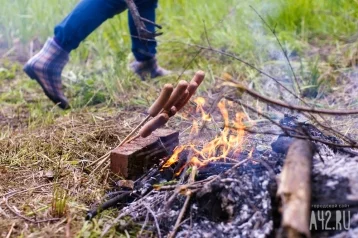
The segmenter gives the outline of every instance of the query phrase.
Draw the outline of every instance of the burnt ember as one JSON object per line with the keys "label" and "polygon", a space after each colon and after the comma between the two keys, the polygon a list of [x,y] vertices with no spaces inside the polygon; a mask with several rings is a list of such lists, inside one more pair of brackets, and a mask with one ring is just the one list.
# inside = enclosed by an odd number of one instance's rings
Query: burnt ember
{"label": "burnt ember", "polygon": [[[348,154],[352,156],[357,156],[358,153],[349,149],[336,147],[334,144],[339,144],[337,145],[344,144],[337,137],[324,134],[323,132],[313,125],[309,123],[303,122],[299,122],[296,116],[285,115],[283,119],[281,119],[279,123],[282,127],[286,129],[283,134],[282,134],[271,144],[272,150],[276,152],[276,153],[280,153],[285,154],[292,143],[296,135],[306,136],[309,137],[321,139],[321,140],[332,144],[329,148],[336,152],[340,152]],[[315,143],[318,147],[322,147],[322,143]]]}
{"label": "burnt ember", "polygon": [[[225,166],[221,163],[211,163],[199,169],[198,175],[210,172],[210,174],[220,171],[220,177],[212,181],[199,188],[191,200],[190,204],[190,208],[186,213],[186,217],[181,228],[176,237],[212,237],[231,237],[235,236],[248,237],[252,237],[253,234],[267,236],[273,233],[274,229],[272,200],[275,196],[276,180],[272,173],[264,166],[260,163],[254,162],[248,162],[239,167],[234,168],[232,164]],[[139,201],[135,201],[121,211],[128,212],[134,209],[135,216],[134,220],[141,223],[145,218],[148,210],[144,208],[137,208],[142,204],[147,204],[152,210],[157,211],[159,225],[163,233],[170,233],[173,226],[184,203],[184,196],[179,196],[167,207],[168,196],[166,191],[159,191],[153,190],[151,195]],[[228,174],[223,172],[231,170]],[[266,158],[261,158],[268,163]],[[275,161],[279,164],[283,161]],[[204,179],[210,179],[210,177],[203,178]]]}
{"label": "burnt ember", "polygon": [[[245,165],[236,169],[223,178],[205,186],[197,193],[196,198],[197,205],[194,213],[197,218],[197,223],[194,223],[192,231],[189,233],[194,237],[201,237],[202,233],[207,236],[224,237],[241,236],[245,237],[263,235],[269,235],[273,232],[272,209],[271,197],[274,197],[274,193],[269,194],[275,190],[270,188],[276,186],[275,181],[265,167],[260,164],[255,164],[250,162]],[[185,229],[179,234],[183,236],[187,233]],[[189,226],[185,227],[189,230]]]}
{"label": "burnt ember", "polygon": [[200,168],[197,175],[196,180],[202,180],[214,175],[220,174],[226,171],[231,168],[236,164],[234,163],[216,162],[211,162],[206,165]]}

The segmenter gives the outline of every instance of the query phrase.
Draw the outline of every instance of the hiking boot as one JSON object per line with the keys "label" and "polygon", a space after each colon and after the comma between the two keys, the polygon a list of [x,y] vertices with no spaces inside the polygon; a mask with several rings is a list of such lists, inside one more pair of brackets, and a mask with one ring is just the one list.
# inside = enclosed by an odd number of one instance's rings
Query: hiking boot
{"label": "hiking boot", "polygon": [[160,67],[157,63],[157,62],[156,58],[155,58],[145,61],[135,61],[130,64],[130,67],[132,71],[140,77],[142,81],[144,81],[148,78],[154,78],[167,75],[171,73],[171,71],[169,71]]}
{"label": "hiking boot", "polygon": [[56,43],[54,39],[49,38],[46,42],[41,51],[31,58],[26,64],[23,69],[24,71],[30,78],[35,80],[39,83],[47,97],[60,107],[60,108],[65,109],[69,109],[69,104],[67,99],[64,95],[62,89],[61,74],[64,67],[69,60],[69,53],[64,50]]}

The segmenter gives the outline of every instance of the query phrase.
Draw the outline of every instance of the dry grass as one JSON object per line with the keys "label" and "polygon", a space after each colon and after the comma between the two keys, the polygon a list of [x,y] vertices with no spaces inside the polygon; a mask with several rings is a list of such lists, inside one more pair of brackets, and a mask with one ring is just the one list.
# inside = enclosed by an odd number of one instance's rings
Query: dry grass
{"label": "dry grass", "polygon": [[[4,209],[5,205],[2,200],[0,214],[2,218],[0,224],[1,236],[5,236],[11,225],[15,223],[13,234],[17,235],[37,237],[62,237],[66,236],[67,223],[70,219],[70,228],[71,234],[77,234],[82,228],[87,232],[96,232],[92,225],[84,228],[83,227],[85,214],[91,204],[101,201],[104,194],[117,178],[103,173],[91,176],[83,169],[86,163],[97,158],[118,144],[120,140],[140,118],[140,114],[135,112],[127,113],[114,113],[110,111],[88,112],[70,113],[56,119],[52,125],[45,126],[34,129],[23,128],[20,132],[15,132],[5,139],[0,141],[0,156],[1,160],[0,173],[0,194],[3,195],[13,191],[18,191],[50,183],[57,183],[52,185],[13,196],[9,200],[10,206],[32,219],[40,220],[56,217],[53,210],[52,205],[56,195],[55,191],[62,190],[67,194],[66,205],[66,212],[60,216],[59,222],[44,223],[40,225],[29,222],[25,222],[7,209]],[[104,219],[99,216],[99,220]]]}

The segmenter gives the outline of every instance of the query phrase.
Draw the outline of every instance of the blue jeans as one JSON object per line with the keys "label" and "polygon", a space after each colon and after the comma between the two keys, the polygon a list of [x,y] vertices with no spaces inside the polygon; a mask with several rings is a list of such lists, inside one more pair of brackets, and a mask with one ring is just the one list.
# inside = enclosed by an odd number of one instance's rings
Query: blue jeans
{"label": "blue jeans", "polygon": [[[73,10],[61,23],[56,26],[54,31],[55,37],[55,41],[65,50],[69,52],[77,48],[83,40],[106,20],[126,10],[127,6],[124,0],[81,0]],[[137,61],[145,61],[153,58],[156,53],[156,42],[152,40],[148,40],[138,39],[138,33],[131,15],[128,11],[128,20],[132,43],[132,51]],[[138,8],[140,16],[149,20],[155,22],[155,10],[159,0],[134,0]],[[151,24],[145,23],[148,31],[155,32],[155,27]]]}

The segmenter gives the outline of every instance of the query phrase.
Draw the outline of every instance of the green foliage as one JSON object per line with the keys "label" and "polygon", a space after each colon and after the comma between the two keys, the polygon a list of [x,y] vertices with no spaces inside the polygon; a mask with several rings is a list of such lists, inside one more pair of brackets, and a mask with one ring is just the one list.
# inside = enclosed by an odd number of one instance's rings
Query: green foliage
{"label": "green foliage", "polygon": [[[303,91],[302,96],[305,97],[313,98],[317,97],[319,88],[322,83],[324,82],[323,80],[319,80],[320,76],[319,67],[319,62],[318,57],[314,62],[310,62],[309,61],[308,66],[305,67],[301,61],[301,76],[304,80],[305,85],[302,87]],[[304,72],[305,68],[308,71]]]}
{"label": "green foliage", "polygon": [[68,198],[67,193],[66,191],[58,187],[54,189],[51,207],[51,211],[54,217],[63,217],[66,215],[67,209],[67,204]]}
{"label": "green foliage", "polygon": [[[63,82],[67,85],[66,94],[75,108],[100,104],[130,105],[147,106],[153,99],[152,95],[157,93],[157,87],[167,82],[175,82],[185,66],[188,70],[200,68],[207,71],[212,75],[220,75],[224,70],[240,77],[251,77],[250,80],[255,80],[252,70],[231,59],[209,52],[202,54],[193,61],[198,49],[195,45],[208,45],[228,52],[232,52],[258,67],[272,59],[272,55],[283,54],[273,36],[250,6],[256,9],[275,31],[289,53],[302,54],[310,43],[325,45],[329,39],[330,44],[338,44],[339,40],[350,39],[353,33],[358,31],[358,0],[278,0],[264,1],[256,0],[240,1],[236,0],[214,1],[197,0],[191,1],[182,0],[178,1],[160,1],[157,11],[157,22],[163,26],[164,35],[158,38],[158,61],[164,66],[175,71],[177,75],[144,83],[139,80],[129,71],[127,66],[133,58],[130,51],[131,46],[127,23],[127,13],[117,15],[103,24],[80,45],[71,55],[71,62],[65,69]],[[47,37],[52,36],[54,26],[64,18],[79,0],[67,0],[63,1],[53,0],[20,0],[14,1],[0,0],[0,43],[11,48],[18,39],[25,44],[37,37],[43,42]],[[17,71],[10,67],[0,66],[0,85],[3,79],[10,80],[14,78]],[[16,99],[22,92],[9,93],[0,95],[5,101],[18,104],[24,101],[23,97]],[[37,89],[36,93],[40,92],[36,83],[28,85]],[[317,85],[317,83],[309,81],[304,85]],[[41,108],[41,102],[33,108]],[[191,78],[185,74],[183,78]]]}
{"label": "green foliage", "polygon": [[345,36],[350,35],[358,29],[357,21],[358,13],[358,1],[352,0],[314,0],[277,0],[278,6],[278,10],[276,14],[270,14],[270,23],[273,25],[277,24],[277,30],[283,34],[290,33],[298,40],[311,40],[316,37],[338,39]]}
{"label": "green foliage", "polygon": [[9,80],[14,79],[16,74],[19,70],[19,68],[20,68],[18,64],[7,61],[9,60],[4,60],[4,61],[0,63],[0,81],[3,80]]}

